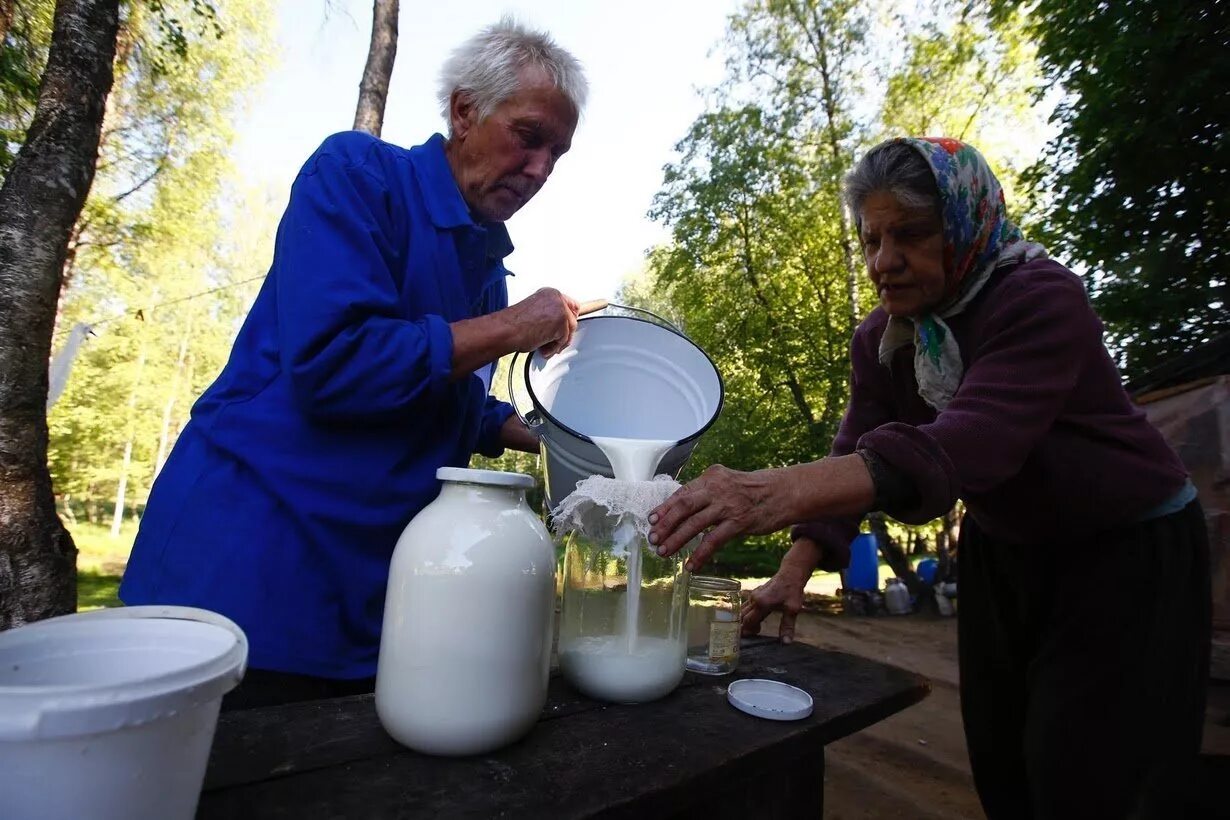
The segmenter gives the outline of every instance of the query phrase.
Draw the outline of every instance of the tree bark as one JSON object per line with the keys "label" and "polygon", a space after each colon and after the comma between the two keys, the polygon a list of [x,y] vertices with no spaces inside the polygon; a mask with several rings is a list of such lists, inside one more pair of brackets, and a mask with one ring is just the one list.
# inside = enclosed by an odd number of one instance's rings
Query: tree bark
{"label": "tree bark", "polygon": [[885,560],[893,570],[897,578],[901,579],[913,595],[919,595],[923,590],[923,586],[903,550],[889,535],[883,513],[872,513],[867,516],[870,527],[876,537],[879,550]]}
{"label": "tree bark", "polygon": [[52,330],[69,237],[93,181],[106,98],[112,86],[119,0],[61,0],[57,3],[48,60],[32,125],[0,191],[0,302],[6,306],[0,313],[0,401],[0,630],[75,610],[75,546],[57,514],[47,463],[48,433],[46,407]]}
{"label": "tree bark", "polygon": [[373,0],[373,24],[368,56],[361,83],[358,103],[353,128],[379,137],[381,133],[386,102],[397,49],[399,0]]}
{"label": "tree bark", "polygon": [[147,358],[147,329],[143,325],[136,369],[126,407],[126,438],[117,485],[114,511],[110,534],[112,538],[118,538],[121,532],[128,479],[132,465],[132,453],[136,436],[136,409],[138,397],[143,384],[143,373]]}
{"label": "tree bark", "polygon": [[[836,169],[842,164],[843,154],[839,141],[837,122],[839,116],[833,71],[830,66],[828,35],[825,23],[818,14],[818,5],[806,2],[810,12],[810,24],[804,19],[802,9],[792,2],[789,7],[812,49],[820,73],[822,98],[825,115],[825,137],[830,154],[830,160]],[[852,328],[857,327],[860,321],[859,300],[859,287],[860,271],[855,261],[850,242],[850,229],[844,205],[841,201],[841,179],[833,179],[832,183],[839,202],[838,212],[839,226],[839,245],[846,265],[849,312]]]}

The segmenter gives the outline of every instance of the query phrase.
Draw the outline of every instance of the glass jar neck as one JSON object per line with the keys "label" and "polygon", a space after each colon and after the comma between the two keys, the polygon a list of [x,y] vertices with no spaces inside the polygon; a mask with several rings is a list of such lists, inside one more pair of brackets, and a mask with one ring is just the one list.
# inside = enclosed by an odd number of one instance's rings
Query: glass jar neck
{"label": "glass jar neck", "polygon": [[500,504],[514,506],[525,503],[525,492],[523,488],[447,480],[442,483],[440,497]]}
{"label": "glass jar neck", "polygon": [[738,581],[728,579],[705,576],[692,575],[690,579],[690,585],[693,589],[697,589],[716,592],[727,592],[738,591],[742,588]]}

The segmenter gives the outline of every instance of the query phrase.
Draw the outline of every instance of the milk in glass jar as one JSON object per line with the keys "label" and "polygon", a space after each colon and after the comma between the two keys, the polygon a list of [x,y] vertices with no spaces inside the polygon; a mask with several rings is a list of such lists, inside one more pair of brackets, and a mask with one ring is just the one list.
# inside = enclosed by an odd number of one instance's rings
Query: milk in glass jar
{"label": "milk in glass jar", "polygon": [[553,543],[545,527],[526,502],[525,491],[534,485],[532,477],[521,474],[445,467],[436,472],[443,485],[439,496],[408,524],[394,549],[387,591],[374,702],[383,727],[400,743],[423,753],[442,755],[483,754],[516,740],[533,727],[545,703],[550,661],[555,559]]}

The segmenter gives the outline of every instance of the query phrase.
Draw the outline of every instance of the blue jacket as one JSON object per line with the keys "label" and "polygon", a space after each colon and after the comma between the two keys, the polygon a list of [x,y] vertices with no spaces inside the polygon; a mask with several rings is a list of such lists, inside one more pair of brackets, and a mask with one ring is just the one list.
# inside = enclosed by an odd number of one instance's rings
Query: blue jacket
{"label": "blue jacket", "polygon": [[507,307],[504,258],[513,248],[502,224],[475,225],[452,176],[439,134],[409,151],[355,131],[329,137],[300,170],[278,230],[272,266],[218,379],[202,394],[153,488],[119,593],[125,604],[164,603],[204,607],[234,619],[248,635],[252,668],[337,678],[359,678],[375,674],[390,556],[402,528],[438,494],[437,467],[467,465],[472,453],[500,455],[499,430],[513,409],[487,395],[490,371],[451,381],[452,323]]}

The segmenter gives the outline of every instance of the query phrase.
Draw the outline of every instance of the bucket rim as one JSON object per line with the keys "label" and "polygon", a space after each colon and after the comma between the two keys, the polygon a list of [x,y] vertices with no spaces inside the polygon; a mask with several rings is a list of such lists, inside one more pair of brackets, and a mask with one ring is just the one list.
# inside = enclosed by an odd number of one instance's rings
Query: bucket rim
{"label": "bucket rim", "polygon": [[[725,392],[724,378],[716,364],[706,351],[692,339],[682,332],[642,318],[629,316],[610,316],[596,315],[580,318],[577,323],[616,320],[638,322],[657,328],[682,338],[702,355],[711,367],[718,383],[718,398],[716,406],[709,420],[693,433],[675,442],[675,446],[695,441],[715,424],[724,406]],[[554,426],[578,439],[593,444],[593,439],[563,423],[542,406],[534,392],[529,376],[529,370],[535,354],[531,353],[524,358],[522,379],[533,407],[545,420],[551,422]]]}
{"label": "bucket rim", "polygon": [[230,643],[221,651],[139,680],[102,684],[93,683],[0,685],[0,742],[18,742],[102,734],[145,723],[219,699],[238,684],[246,670],[248,647],[246,636],[231,620],[211,611],[189,607],[155,605],[127,607],[80,612],[27,624],[0,635],[0,645],[36,644],[41,632],[63,632],[65,636],[88,637],[109,627],[131,634],[134,624],[120,621],[184,621],[230,636]]}

